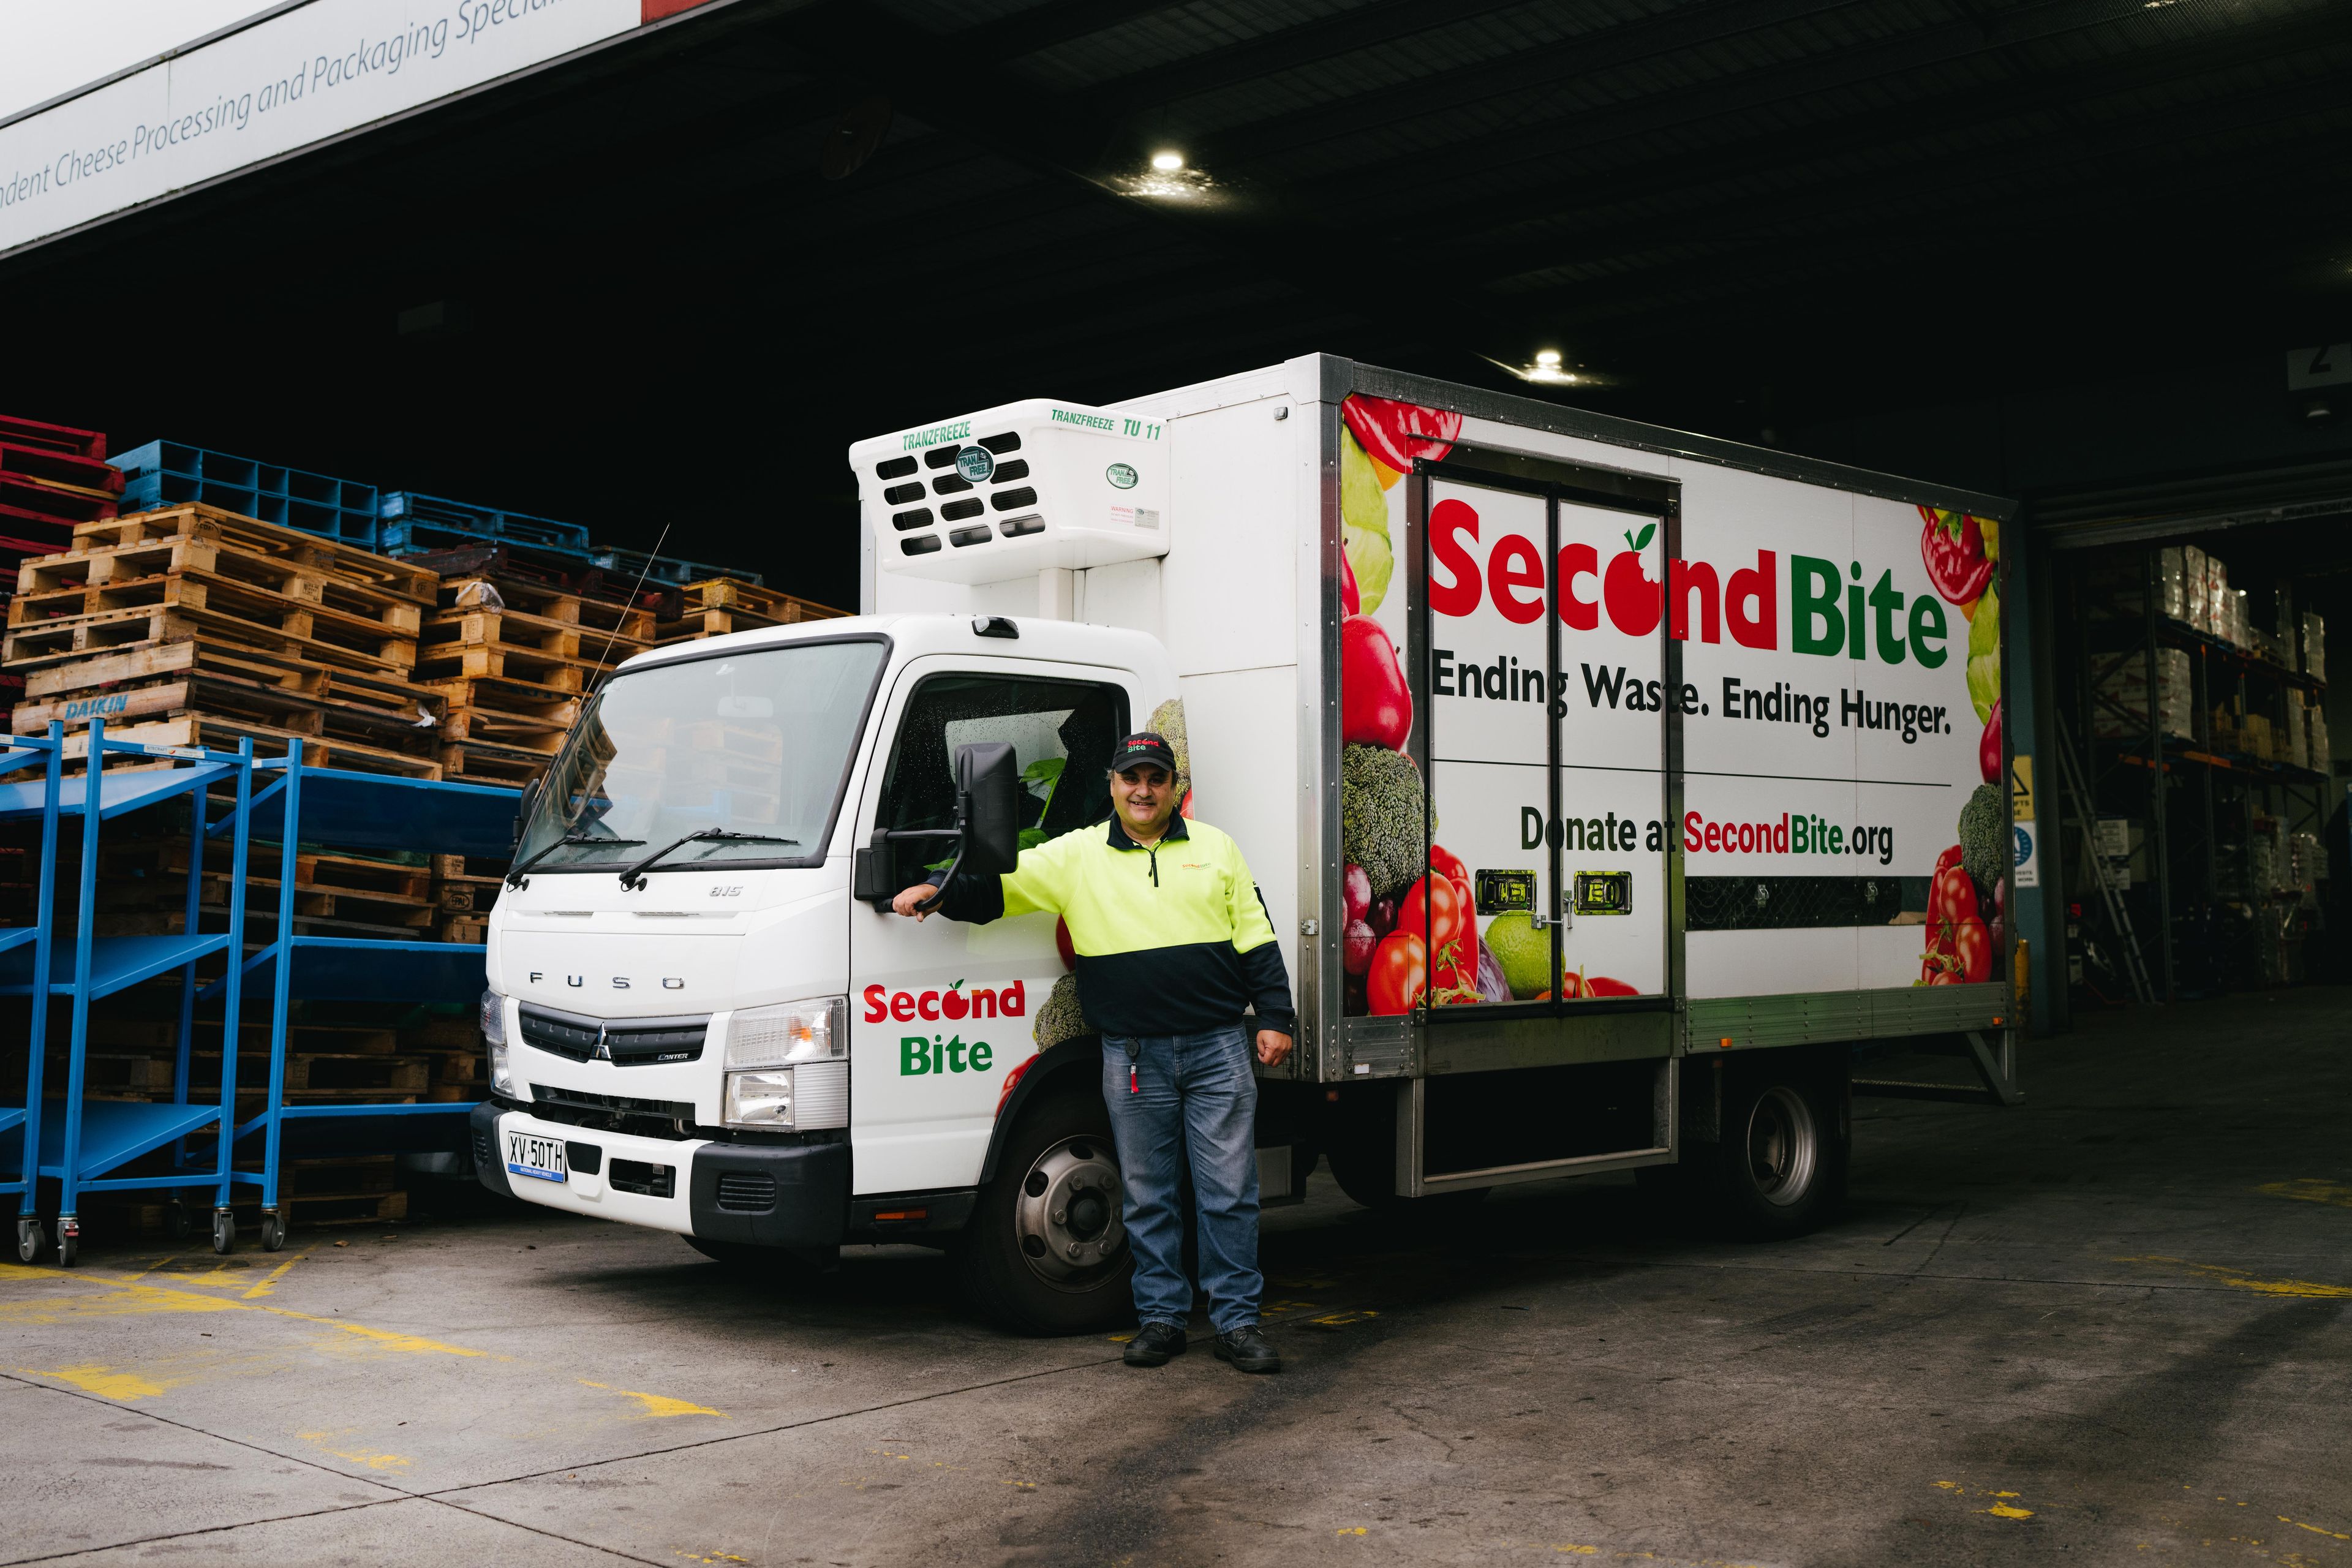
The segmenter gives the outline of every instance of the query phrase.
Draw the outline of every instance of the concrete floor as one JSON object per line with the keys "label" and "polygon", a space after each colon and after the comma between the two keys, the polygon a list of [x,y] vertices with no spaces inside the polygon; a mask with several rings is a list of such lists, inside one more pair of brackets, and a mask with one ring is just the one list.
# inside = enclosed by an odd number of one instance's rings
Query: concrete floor
{"label": "concrete floor", "polygon": [[940,1261],[914,1250],[852,1254],[836,1278],[792,1294],[739,1280],[667,1236],[514,1211],[392,1230],[300,1232],[284,1255],[94,1249],[77,1272],[0,1266],[0,1470],[16,1500],[0,1561],[748,1564],[1528,1563],[1576,1559],[1721,1565],[2067,1563],[2352,1564],[2351,994],[2315,991],[2181,1007],[2155,1024],[2113,1016],[2029,1052],[2021,1110],[1862,1101],[1852,1212],[1808,1241],[1762,1249],[1660,1236],[1622,1178],[1506,1190],[1444,1235],[1381,1223],[1318,1180],[1311,1204],[1268,1217],[1269,1321],[1291,1369],[1248,1379],[1198,1352],[1158,1373],[1122,1368],[1113,1342],[1007,1340],[949,1306]]}

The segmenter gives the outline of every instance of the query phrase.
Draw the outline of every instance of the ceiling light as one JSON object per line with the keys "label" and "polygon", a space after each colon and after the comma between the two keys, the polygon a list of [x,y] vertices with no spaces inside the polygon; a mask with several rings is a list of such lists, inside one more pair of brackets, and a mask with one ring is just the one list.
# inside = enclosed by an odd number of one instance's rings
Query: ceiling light
{"label": "ceiling light", "polygon": [[1563,353],[1558,350],[1547,349],[1535,353],[1530,363],[1514,364],[1486,356],[1489,363],[1518,380],[1536,384],[1588,387],[1612,385],[1611,378],[1592,372],[1580,365],[1573,370],[1566,368]]}
{"label": "ceiling light", "polygon": [[1181,153],[1171,151],[1163,151],[1154,154],[1150,160],[1151,168],[1163,173],[1172,173],[1182,169],[1186,162]]}

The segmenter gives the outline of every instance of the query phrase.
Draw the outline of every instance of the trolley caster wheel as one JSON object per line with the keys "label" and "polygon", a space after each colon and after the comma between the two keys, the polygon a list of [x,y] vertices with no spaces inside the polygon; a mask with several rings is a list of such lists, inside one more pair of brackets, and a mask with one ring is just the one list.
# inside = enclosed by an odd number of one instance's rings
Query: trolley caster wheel
{"label": "trolley caster wheel", "polygon": [[286,1237],[286,1224],[281,1213],[278,1211],[265,1211],[261,1222],[261,1240],[265,1251],[274,1253],[282,1249]]}
{"label": "trolley caster wheel", "polygon": [[216,1254],[226,1255],[234,1252],[236,1244],[236,1226],[233,1214],[227,1207],[215,1209],[212,1226],[212,1247]]}
{"label": "trolley caster wheel", "polygon": [[196,1232],[194,1217],[187,1205],[177,1203],[165,1205],[164,1221],[167,1233],[173,1241],[185,1242]]}
{"label": "trolley caster wheel", "polygon": [[78,1220],[72,1216],[59,1216],[57,1247],[57,1258],[59,1268],[73,1268],[78,1261],[79,1231]]}
{"label": "trolley caster wheel", "polygon": [[28,1265],[36,1263],[47,1247],[47,1239],[42,1226],[37,1218],[20,1217],[18,1221],[16,1249],[20,1262]]}

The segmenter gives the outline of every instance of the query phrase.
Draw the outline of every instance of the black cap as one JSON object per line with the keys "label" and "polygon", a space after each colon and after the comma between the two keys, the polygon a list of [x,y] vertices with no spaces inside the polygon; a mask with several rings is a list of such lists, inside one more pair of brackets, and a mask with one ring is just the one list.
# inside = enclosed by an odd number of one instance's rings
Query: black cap
{"label": "black cap", "polygon": [[1178,772],[1170,743],[1159,733],[1145,731],[1129,735],[1115,746],[1109,767],[1114,772],[1122,772],[1145,763],[1158,763],[1172,776]]}

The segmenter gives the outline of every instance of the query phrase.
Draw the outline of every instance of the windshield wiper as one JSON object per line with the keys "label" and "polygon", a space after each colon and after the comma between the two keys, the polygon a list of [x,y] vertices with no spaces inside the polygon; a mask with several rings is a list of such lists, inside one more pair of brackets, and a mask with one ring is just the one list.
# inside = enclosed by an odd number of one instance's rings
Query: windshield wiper
{"label": "windshield wiper", "polygon": [[526,873],[558,848],[589,845],[642,845],[645,841],[640,839],[586,834],[567,834],[546,846],[509,870],[505,879],[507,886],[519,889],[527,887]]}
{"label": "windshield wiper", "polygon": [[685,835],[652,853],[621,873],[620,879],[625,889],[635,890],[646,885],[645,873],[669,854],[688,844],[699,841],[741,841],[798,846],[798,839],[740,832],[723,828],[705,828]]}

